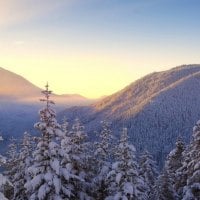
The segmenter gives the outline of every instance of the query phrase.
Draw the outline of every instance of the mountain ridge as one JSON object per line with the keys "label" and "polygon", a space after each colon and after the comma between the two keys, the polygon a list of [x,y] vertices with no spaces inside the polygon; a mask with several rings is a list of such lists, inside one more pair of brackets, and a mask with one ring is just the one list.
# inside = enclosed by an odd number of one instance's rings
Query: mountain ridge
{"label": "mountain ridge", "polygon": [[[105,120],[111,122],[111,127],[115,135],[119,136],[122,127],[127,127],[128,129],[131,142],[136,146],[139,151],[147,149],[152,153],[159,163],[161,165],[165,157],[173,147],[177,137],[181,135],[186,142],[190,140],[192,128],[195,123],[200,117],[200,109],[198,105],[200,101],[200,65],[196,64],[197,65],[184,65],[160,72],[154,72],[143,77],[137,80],[113,95],[108,96],[94,103],[79,106],[79,104],[73,106],[68,103],[70,107],[58,113],[58,119],[60,120],[65,116],[71,121],[78,117],[84,124],[91,138],[94,139],[94,131],[100,131],[100,121]],[[15,106],[20,102],[16,101],[12,108],[9,104],[5,108],[3,103],[0,107],[0,113],[2,116],[0,127],[3,127],[7,121],[5,118],[5,111],[7,117],[12,116],[7,126],[4,133],[8,134],[9,131],[20,130],[22,135],[24,128],[20,126],[20,123],[25,123],[27,128],[32,130],[32,126],[37,119],[38,103],[36,107],[25,106],[22,104]],[[57,105],[61,105],[58,98],[54,95],[52,95],[52,100],[54,100]],[[37,99],[32,100],[31,102],[36,102],[42,95],[37,95]],[[71,95],[63,95],[63,98],[69,97]],[[6,103],[6,97],[2,95],[0,100],[4,97]],[[31,115],[30,120],[27,116],[26,118],[23,117],[29,115]],[[80,97],[75,94],[75,98]],[[14,121],[18,120],[16,125]],[[40,89],[36,89],[40,93]],[[8,108],[9,112],[5,109]]]}
{"label": "mountain ridge", "polygon": [[[24,103],[36,103],[37,105],[38,99],[42,98],[41,97],[41,91],[44,89],[39,88],[22,76],[8,70],[1,67],[0,68],[0,78],[1,76],[0,83],[1,87],[0,88],[0,94],[1,100],[6,101],[6,100],[11,101],[18,101]],[[53,92],[52,97],[58,104],[70,106],[75,105],[87,105],[95,101],[96,100],[86,98],[81,95],[77,94],[66,94],[58,95],[54,93]]]}
{"label": "mountain ridge", "polygon": [[165,157],[173,147],[176,139],[180,134],[183,138],[185,142],[189,141],[193,126],[198,119],[200,119],[200,108],[197,106],[200,101],[200,65],[196,64],[197,65],[184,65],[165,71],[152,73],[132,83],[120,91],[98,102],[86,107],[74,107],[67,109],[59,114],[60,119],[65,115],[69,120],[73,120],[76,114],[84,123],[88,132],[92,135],[94,130],[100,128],[100,121],[106,120],[111,122],[111,127],[117,136],[118,136],[122,127],[126,126],[129,131],[130,139],[138,149],[142,151],[147,148],[157,159],[161,164]]}
{"label": "mountain ridge", "polygon": [[[192,69],[192,72],[198,72],[199,70],[200,65],[185,65],[177,67],[176,67],[170,70],[159,72],[154,72],[143,77],[137,80],[126,87],[118,92],[110,96],[103,100],[92,105],[95,109],[99,110],[100,107],[102,109],[102,105],[100,104],[104,104],[104,101],[108,101],[110,98],[110,100],[113,105],[113,102],[120,101],[120,99],[115,100],[117,99],[115,98],[119,96],[121,97],[124,96],[124,93],[128,93],[127,89],[128,90],[132,90],[129,92],[135,92],[136,94],[136,96],[138,96],[137,91],[137,86],[142,84],[143,85],[147,84],[145,83],[146,81],[149,82],[149,79],[154,82],[158,79],[157,77],[161,75],[168,76],[168,71],[172,73],[179,72],[180,69],[185,69],[186,73],[185,74],[183,70],[182,73],[182,77],[180,73],[179,76],[180,76],[179,78],[174,80],[174,77],[169,77],[173,80],[169,80],[169,82],[166,87],[166,83],[159,82],[155,86],[156,92],[154,89],[153,91],[150,95],[148,92],[148,94],[144,96],[149,98],[152,95],[156,93],[170,85],[172,83],[173,83],[188,75],[187,71]],[[157,91],[157,87],[160,86],[161,84],[161,88]],[[144,90],[141,90],[139,87],[140,91],[144,92]],[[135,102],[136,105],[139,102]],[[130,98],[130,96],[126,96],[129,98]],[[105,107],[103,108],[104,110],[105,108]]]}

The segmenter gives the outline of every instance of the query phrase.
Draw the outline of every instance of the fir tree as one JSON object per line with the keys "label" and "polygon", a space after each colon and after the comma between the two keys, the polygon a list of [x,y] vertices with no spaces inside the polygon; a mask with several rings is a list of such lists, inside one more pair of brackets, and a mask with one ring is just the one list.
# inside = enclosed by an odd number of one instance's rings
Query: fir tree
{"label": "fir tree", "polygon": [[60,153],[61,161],[61,177],[63,196],[67,199],[65,200],[75,199],[76,197],[76,191],[75,186],[77,182],[82,181],[77,174],[74,168],[74,163],[72,158],[73,150],[73,143],[71,135],[73,133],[68,130],[67,129],[68,124],[64,118],[64,121],[62,125],[62,129],[64,134],[61,141],[61,149]]}
{"label": "fir tree", "polygon": [[63,122],[61,126],[63,132],[66,137],[68,135],[70,131],[69,130],[69,122],[68,122],[66,117],[64,117],[63,120]]}
{"label": "fir tree", "polygon": [[46,90],[42,91],[45,97],[45,98],[40,100],[46,103],[46,106],[39,112],[41,121],[35,124],[35,128],[41,132],[41,137],[38,143],[35,151],[33,154],[33,166],[29,168],[29,171],[32,175],[32,179],[25,185],[27,189],[29,196],[31,200],[61,200],[61,187],[60,172],[59,149],[59,145],[56,141],[57,139],[62,133],[60,130],[60,125],[57,123],[55,111],[50,106],[55,103],[50,100],[50,94],[53,92],[49,91],[48,83],[46,86]]}
{"label": "fir tree", "polygon": [[109,186],[108,188],[109,192],[109,196],[105,199],[108,200],[119,200],[123,199],[130,200],[145,200],[147,197],[145,193],[145,189],[146,189],[143,179],[139,176],[138,169],[138,165],[136,161],[135,154],[135,149],[133,145],[128,144],[128,141],[127,130],[125,127],[122,132],[121,138],[118,146],[117,147],[115,155],[116,156],[116,160],[113,164],[112,166],[112,170],[108,173],[107,178],[107,179]]}
{"label": "fir tree", "polygon": [[[7,186],[11,187],[12,184],[11,183],[4,175],[0,173],[0,199],[3,200],[8,200],[5,196],[5,192],[6,194],[5,189],[6,191],[5,187]],[[0,155],[0,168],[3,164],[4,166],[6,162],[6,158],[4,156]],[[0,142],[4,140],[3,139],[1,135],[0,138]]]}
{"label": "fir tree", "polygon": [[5,164],[5,167],[6,171],[4,173],[8,178],[11,182],[13,182],[14,176],[17,172],[17,167],[19,163],[19,153],[17,151],[18,146],[17,145],[17,140],[12,137],[10,140],[10,144],[8,145],[7,160]]}
{"label": "fir tree", "polygon": [[182,138],[178,138],[175,149],[172,150],[167,157],[163,171],[163,172],[159,177],[155,188],[156,192],[155,190],[156,196],[155,194],[154,198],[159,200],[160,199],[170,199],[174,200],[179,199],[181,195],[178,192],[178,185],[181,177],[179,172],[177,171],[182,167],[183,155],[184,149],[184,145],[181,139]]}
{"label": "fir tree", "polygon": [[152,155],[147,151],[145,151],[142,155],[140,159],[140,176],[143,177],[144,180],[147,187],[146,192],[149,199],[152,199],[152,195],[154,194],[154,189],[158,174],[156,163],[153,159]]}
{"label": "fir tree", "polygon": [[180,137],[179,137],[176,142],[176,146],[175,149],[172,150],[167,157],[167,159],[165,163],[165,170],[167,170],[173,185],[175,191],[181,196],[180,191],[180,185],[183,174],[179,172],[182,166],[183,160],[183,154],[185,149],[184,144]]}
{"label": "fir tree", "polygon": [[65,137],[62,139],[61,144],[61,155],[62,159],[61,163],[62,169],[61,168],[62,178],[62,189],[66,199],[70,199],[74,200],[78,199],[83,200],[91,199],[89,195],[90,183],[90,171],[88,163],[89,163],[88,148],[88,144],[85,140],[87,136],[85,132],[84,133],[84,128],[83,126],[78,119],[76,119],[74,125],[72,126],[72,130],[69,134],[65,134]]}
{"label": "fir tree", "polygon": [[174,189],[171,178],[170,177],[167,170],[164,170],[162,174],[159,176],[157,181],[156,184],[154,191],[155,191],[153,199],[158,200],[177,200],[178,198],[178,197],[175,190]]}
{"label": "fir tree", "polygon": [[187,184],[184,188],[183,195],[183,200],[193,200],[200,199],[200,152],[200,121],[198,121],[196,125],[193,129],[193,141],[191,142],[189,152],[188,151],[189,156],[189,160],[187,164]]}
{"label": "fir tree", "polygon": [[18,164],[16,167],[16,173],[14,174],[13,181],[14,193],[13,200],[24,200],[28,199],[27,194],[26,196],[26,191],[25,186],[24,188],[26,182],[30,181],[31,178],[28,172],[28,168],[31,166],[32,162],[31,154],[33,149],[32,147],[32,143],[30,134],[26,132],[24,134],[23,142],[22,140],[21,148],[19,151],[19,155]]}
{"label": "fir tree", "polygon": [[175,149],[170,152],[167,158],[165,165],[166,171],[167,169],[173,179],[175,182],[176,176],[176,171],[182,166],[183,154],[184,148],[184,144],[181,139],[182,138],[178,138],[178,140],[177,140]]}
{"label": "fir tree", "polygon": [[94,188],[95,186],[94,193],[97,196],[94,198],[98,200],[105,199],[106,196],[108,196],[108,192],[107,190],[108,186],[106,183],[106,177],[108,173],[111,168],[111,158],[113,151],[112,152],[113,148],[112,143],[113,137],[112,132],[111,132],[109,123],[105,121],[103,121],[101,122],[102,126],[102,129],[99,135],[100,141],[95,143],[96,150],[95,150],[94,154],[95,158],[96,176],[94,179]]}
{"label": "fir tree", "polygon": [[176,183],[175,181],[174,187],[176,191],[179,196],[179,199],[183,199],[183,194],[184,196],[183,192],[184,188],[187,184],[188,172],[188,165],[191,159],[190,156],[190,152],[191,146],[188,145],[185,149],[182,156],[183,157],[181,166],[176,172]]}

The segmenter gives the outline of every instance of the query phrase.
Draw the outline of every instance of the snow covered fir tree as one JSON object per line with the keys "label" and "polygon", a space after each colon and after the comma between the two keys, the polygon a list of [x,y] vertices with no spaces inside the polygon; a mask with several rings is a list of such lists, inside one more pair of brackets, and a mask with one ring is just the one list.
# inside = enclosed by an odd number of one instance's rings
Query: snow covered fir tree
{"label": "snow covered fir tree", "polygon": [[[38,132],[38,137],[33,137],[31,133],[25,132],[23,138],[20,142],[14,139],[11,140],[8,146],[8,151],[4,156],[0,155],[0,164],[1,168],[0,179],[0,200],[102,200],[200,200],[200,121],[194,126],[191,144],[184,144],[179,137],[173,148],[166,158],[163,168],[159,172],[152,154],[146,150],[141,154],[138,153],[133,144],[129,143],[129,135],[133,134],[128,129],[123,127],[120,136],[118,140],[115,133],[112,129],[109,122],[103,120],[101,123],[101,130],[97,129],[97,137],[95,141],[88,136],[80,119],[68,122],[65,117],[60,125],[56,118],[56,111],[53,109],[54,103],[51,99],[51,92],[47,83],[45,90],[41,92],[44,96],[40,101],[44,103],[44,107],[39,112],[40,121],[33,125]],[[0,140],[4,140],[1,136]]]}
{"label": "snow covered fir tree", "polygon": [[200,199],[200,121],[198,121],[193,130],[193,140],[190,145],[190,150],[186,153],[188,153],[189,160],[187,162],[187,175],[186,184],[184,188],[183,189],[183,200],[198,199]]}
{"label": "snow covered fir tree", "polygon": [[33,145],[31,139],[32,139],[30,134],[26,132],[25,131],[24,136],[22,142],[20,146],[17,162],[17,164],[15,168],[16,170],[12,181],[13,185],[13,199],[28,199],[26,194],[26,190],[24,186],[25,184],[31,180],[31,176],[30,176],[28,171],[29,167],[33,164],[31,154],[33,149]]}
{"label": "snow covered fir tree", "polygon": [[148,197],[148,199],[154,199],[153,196],[154,189],[157,179],[158,174],[158,170],[156,164],[156,163],[153,159],[153,157],[147,150],[141,155],[140,160],[140,165],[139,173],[140,175],[143,179],[146,185],[145,191]]}
{"label": "snow covered fir tree", "polygon": [[[7,177],[0,173],[0,199],[3,200],[8,200],[5,196],[6,191],[4,190],[6,190],[6,186],[12,186],[11,182],[9,181]],[[0,167],[4,164],[6,163],[6,158],[4,156],[0,155]],[[0,138],[0,142],[4,140],[3,139],[1,135]]]}
{"label": "snow covered fir tree", "polygon": [[135,147],[134,146],[129,144],[128,141],[127,129],[123,128],[122,134],[119,143],[116,148],[115,155],[115,162],[113,162],[112,167],[110,171],[107,176],[108,188],[108,197],[104,198],[107,200],[113,200],[111,199],[118,200],[125,199],[129,200],[133,199],[137,200],[139,199],[143,200],[147,199],[147,196],[145,190],[146,190],[146,186],[142,176],[139,176],[139,170],[138,165],[136,159],[135,151]]}
{"label": "snow covered fir tree", "polygon": [[55,111],[50,106],[55,103],[50,100],[51,91],[49,91],[48,84],[46,86],[46,90],[42,91],[45,98],[40,100],[45,102],[45,107],[39,112],[41,121],[35,124],[35,128],[41,132],[41,138],[40,138],[36,148],[33,153],[33,157],[32,164],[28,169],[29,174],[30,172],[31,177],[29,181],[24,185],[27,191],[27,195],[28,199],[38,200],[47,199],[51,200],[56,199],[61,199],[61,185],[60,172],[59,149],[60,145],[59,145],[56,137],[61,133],[60,126],[57,122],[55,117],[56,117]]}
{"label": "snow covered fir tree", "polygon": [[108,193],[108,186],[106,179],[108,173],[111,168],[111,163],[112,157],[114,150],[112,145],[113,137],[112,132],[110,128],[110,124],[108,122],[104,121],[101,122],[102,129],[99,134],[99,141],[97,142],[95,142],[95,150],[94,154],[95,158],[96,172],[94,173],[99,175],[97,176],[95,176],[94,179],[94,193],[96,194],[95,199],[100,200],[100,199],[104,199],[107,197]]}

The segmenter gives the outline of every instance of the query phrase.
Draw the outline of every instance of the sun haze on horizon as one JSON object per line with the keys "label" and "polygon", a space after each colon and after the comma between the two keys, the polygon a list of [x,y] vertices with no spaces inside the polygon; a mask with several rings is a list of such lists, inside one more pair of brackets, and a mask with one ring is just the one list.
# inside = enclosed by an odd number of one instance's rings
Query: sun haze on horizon
{"label": "sun haze on horizon", "polygon": [[116,92],[135,80],[151,72],[165,70],[183,64],[200,63],[200,42],[199,38],[200,30],[199,12],[200,4],[199,0],[171,0],[167,1],[161,0],[109,0],[72,0],[59,1],[51,0],[8,0],[6,1],[0,0],[0,66],[6,69],[21,75],[39,87],[43,87],[47,80],[49,81],[52,89],[55,93],[62,94],[79,94],[91,98],[96,98]]}

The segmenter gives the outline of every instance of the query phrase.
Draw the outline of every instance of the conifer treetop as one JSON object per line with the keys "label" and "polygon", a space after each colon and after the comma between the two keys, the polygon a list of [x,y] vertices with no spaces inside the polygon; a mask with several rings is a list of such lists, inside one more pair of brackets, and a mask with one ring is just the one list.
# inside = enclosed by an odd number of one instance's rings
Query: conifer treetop
{"label": "conifer treetop", "polygon": [[49,88],[49,84],[47,83],[45,87],[46,89],[42,91],[42,93],[44,96],[44,98],[40,99],[41,102],[45,102],[46,104],[44,108],[39,111],[39,115],[40,115],[41,122],[45,123],[47,126],[51,127],[55,127],[57,123],[55,117],[56,117],[56,113],[54,109],[52,109],[51,105],[56,103],[53,102],[55,101],[50,100],[50,96],[52,93],[51,89],[50,91]]}
{"label": "conifer treetop", "polygon": [[46,108],[48,109],[50,105],[51,104],[55,104],[54,101],[50,100],[50,96],[52,93],[51,89],[50,91],[49,89],[49,85],[47,81],[47,84],[45,86],[46,89],[41,92],[43,95],[44,93],[44,98],[39,100],[42,102],[46,102]]}

